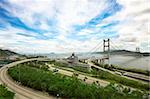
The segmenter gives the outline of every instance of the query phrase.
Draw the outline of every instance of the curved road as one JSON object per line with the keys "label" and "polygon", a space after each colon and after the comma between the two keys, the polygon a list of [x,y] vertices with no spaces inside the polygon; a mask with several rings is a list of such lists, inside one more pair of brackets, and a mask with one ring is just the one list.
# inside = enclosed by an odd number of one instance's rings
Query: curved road
{"label": "curved road", "polygon": [[7,85],[8,88],[12,91],[16,93],[15,98],[16,99],[55,99],[55,97],[51,96],[50,96],[46,93],[31,89],[32,88],[29,88],[19,85],[13,81],[12,80],[7,74],[7,72],[8,68],[24,62],[36,60],[46,60],[43,58],[36,58],[32,59],[28,59],[20,61],[14,62],[4,66],[0,69],[0,80],[3,84]]}
{"label": "curved road", "polygon": [[[22,86],[13,81],[8,75],[7,72],[8,68],[24,62],[36,60],[38,60],[43,61],[48,59],[44,58],[34,58],[32,59],[28,59],[15,62],[9,64],[4,66],[0,69],[0,81],[4,84],[6,84],[9,89],[16,93],[15,98],[16,99],[56,99],[56,97],[52,96],[50,96],[46,93],[42,92],[29,88],[28,88],[24,86]],[[105,86],[109,84],[109,82],[95,78],[87,76],[85,76],[89,78],[85,81],[88,83],[92,83],[96,81],[99,81],[99,84],[103,86]],[[64,70],[59,69],[59,72],[65,75],[72,76],[73,72],[71,72]],[[84,79],[85,75],[83,75],[79,74],[79,79]],[[52,71],[54,68],[51,67]],[[90,65],[93,65],[91,62]]]}
{"label": "curved road", "polygon": [[[44,61],[48,59],[44,58],[34,58],[32,59],[28,59],[15,62],[9,64],[4,66],[0,69],[0,80],[3,84],[7,85],[8,88],[12,91],[16,93],[15,98],[16,99],[56,99],[56,97],[52,96],[50,96],[47,94],[33,89],[23,86],[20,85],[15,82],[8,76],[7,72],[8,68],[15,66],[15,65],[29,61],[38,60],[42,61],[42,60]],[[84,79],[84,77],[88,77],[89,78],[85,81],[88,83],[92,83],[98,81],[99,81],[100,85],[105,86],[109,84],[109,82],[101,80],[96,78],[90,77],[83,75],[80,74],[79,77],[79,79]],[[59,72],[65,75],[72,76],[73,74],[73,72],[71,72],[63,70],[60,69]]]}

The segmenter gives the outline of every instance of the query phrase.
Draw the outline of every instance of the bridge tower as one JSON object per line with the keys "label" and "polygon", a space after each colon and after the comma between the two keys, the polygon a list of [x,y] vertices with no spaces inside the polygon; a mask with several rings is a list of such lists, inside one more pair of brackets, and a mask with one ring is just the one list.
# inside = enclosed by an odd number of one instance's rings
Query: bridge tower
{"label": "bridge tower", "polygon": [[108,63],[110,67],[110,39],[108,38],[109,39],[104,39],[103,42],[103,52],[107,52],[107,56],[103,59],[108,59]]}
{"label": "bridge tower", "polygon": [[110,50],[110,39],[106,39],[106,41],[104,38],[103,43],[103,52],[109,52]]}
{"label": "bridge tower", "polygon": [[136,52],[140,52],[140,48],[138,47],[136,47]]}

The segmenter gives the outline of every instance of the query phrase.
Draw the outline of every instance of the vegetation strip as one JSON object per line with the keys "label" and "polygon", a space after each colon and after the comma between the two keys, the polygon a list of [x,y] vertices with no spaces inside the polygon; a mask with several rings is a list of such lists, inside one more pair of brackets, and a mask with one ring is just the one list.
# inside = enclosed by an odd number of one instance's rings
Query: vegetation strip
{"label": "vegetation strip", "polygon": [[136,99],[140,99],[147,96],[148,95],[144,92],[138,91],[131,91],[130,88],[125,88],[121,86],[116,86],[115,84],[111,84],[106,87],[101,87],[95,84],[90,85],[85,83],[84,82],[79,80],[75,77],[69,77],[48,71],[47,67],[46,65],[42,65],[38,63],[32,63],[31,61],[31,65],[29,62],[25,64],[20,64],[17,66],[9,68],[8,73],[13,79],[20,82],[24,85],[41,91],[45,91],[53,95],[62,97],[67,98],[71,98],[78,99],[76,98],[89,99],[125,99],[129,98]]}
{"label": "vegetation strip", "polygon": [[142,74],[148,76],[150,75],[150,71],[146,70],[136,69],[132,68],[134,69],[125,68],[114,65],[111,65],[111,67],[107,65],[109,64],[103,64],[103,65],[93,61],[94,64],[103,68],[108,69],[112,71],[114,71],[114,69],[119,70],[121,70],[134,73]]}
{"label": "vegetation strip", "polygon": [[[93,76],[91,77],[95,77],[97,78],[106,80],[114,83],[118,83],[121,84],[135,88],[142,89],[140,90],[145,90],[149,91],[150,89],[150,88],[149,84],[144,84],[140,82],[133,80],[121,77],[122,76],[112,74],[108,72],[100,70],[98,70],[94,68],[90,71],[85,68],[77,66],[71,68],[74,68],[72,69],[82,72],[89,74],[92,74]],[[47,63],[53,64],[57,66],[64,67],[68,67],[67,64],[55,61],[51,61]]]}
{"label": "vegetation strip", "polygon": [[6,87],[7,86],[1,85],[0,86],[0,99],[13,99],[15,94],[13,92],[9,91],[8,90]]}

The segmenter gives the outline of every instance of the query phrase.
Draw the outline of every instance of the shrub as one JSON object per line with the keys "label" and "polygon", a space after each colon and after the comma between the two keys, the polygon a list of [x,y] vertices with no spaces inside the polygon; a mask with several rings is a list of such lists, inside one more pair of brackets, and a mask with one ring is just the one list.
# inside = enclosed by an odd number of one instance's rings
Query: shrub
{"label": "shrub", "polygon": [[0,85],[0,99],[13,99],[14,95],[14,93],[10,91],[8,91],[6,87],[4,85]]}
{"label": "shrub", "polygon": [[[106,87],[101,87],[94,84],[90,85],[83,82],[79,80],[75,77],[69,77],[59,74],[54,74],[50,71],[45,71],[39,68],[31,67],[22,65],[20,65],[10,68],[9,67],[8,74],[15,80],[20,81],[23,85],[39,90],[48,92],[48,93],[56,96],[58,95],[61,97],[67,98],[72,99],[70,98],[77,99],[116,99],[125,99],[130,98],[139,99],[145,94],[140,92],[139,91],[135,92],[134,91],[130,93],[119,92],[113,84],[110,85]],[[20,80],[18,76],[20,70]],[[131,94],[134,93],[133,95]]]}
{"label": "shrub", "polygon": [[[86,68],[79,66],[76,66],[72,67],[73,69],[78,71],[90,74],[94,75],[92,76],[94,77],[102,79],[113,82],[121,84],[135,88],[141,89],[144,90],[150,90],[150,86],[148,84],[144,84],[140,82],[133,80],[128,79],[120,76],[118,75],[112,74],[108,72],[96,69],[97,68],[92,68],[92,70],[90,71]],[[108,64],[104,64],[104,65],[96,63],[95,61],[94,64],[104,68],[112,70],[112,69],[114,65],[111,66],[111,69]],[[56,65],[61,67],[62,66],[67,66],[65,65],[61,65],[64,63],[53,61],[52,63]]]}

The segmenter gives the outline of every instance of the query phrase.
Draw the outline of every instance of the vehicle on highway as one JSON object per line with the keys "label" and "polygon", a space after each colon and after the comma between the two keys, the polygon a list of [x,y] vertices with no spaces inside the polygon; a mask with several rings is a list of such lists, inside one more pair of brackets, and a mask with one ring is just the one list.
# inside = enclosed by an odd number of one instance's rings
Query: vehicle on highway
{"label": "vehicle on highway", "polygon": [[60,70],[56,69],[53,69],[53,72],[58,72]]}
{"label": "vehicle on highway", "polygon": [[116,72],[115,70],[115,74],[120,75],[118,76],[122,76],[122,73],[120,72]]}
{"label": "vehicle on highway", "polygon": [[80,75],[76,72],[73,72],[73,76],[77,77],[78,76]]}

